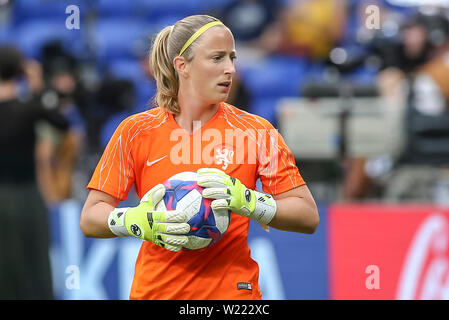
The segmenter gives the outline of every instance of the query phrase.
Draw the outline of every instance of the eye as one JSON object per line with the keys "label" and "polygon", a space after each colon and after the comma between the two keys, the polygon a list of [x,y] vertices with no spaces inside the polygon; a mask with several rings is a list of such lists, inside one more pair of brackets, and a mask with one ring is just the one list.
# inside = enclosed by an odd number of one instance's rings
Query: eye
{"label": "eye", "polygon": [[215,61],[219,61],[224,57],[220,55],[221,56],[214,56],[211,58]]}

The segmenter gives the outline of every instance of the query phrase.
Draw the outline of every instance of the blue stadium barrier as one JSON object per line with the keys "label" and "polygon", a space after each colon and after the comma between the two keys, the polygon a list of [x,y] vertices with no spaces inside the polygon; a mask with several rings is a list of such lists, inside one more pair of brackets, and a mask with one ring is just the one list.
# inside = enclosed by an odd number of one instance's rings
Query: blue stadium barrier
{"label": "blue stadium barrier", "polygon": [[328,209],[324,206],[319,206],[320,222],[319,227],[313,235],[301,234],[276,230],[271,227],[268,233],[261,228],[258,223],[251,221],[248,240],[250,245],[253,259],[257,261],[260,267],[260,275],[259,280],[264,299],[309,300],[328,300],[327,253],[327,227],[326,218]]}
{"label": "blue stadium barrier", "polygon": [[[75,200],[67,200],[51,212],[51,229],[52,233],[51,256],[54,290],[57,298],[66,300],[89,299],[97,299],[101,300],[112,299],[128,299],[133,275],[135,262],[141,241],[135,238],[94,239],[85,237],[81,232],[79,222],[82,203]],[[314,235],[306,235],[286,232],[270,229],[269,233],[262,230],[258,224],[251,223],[248,240],[252,252],[252,256],[260,265],[260,276],[259,280],[263,293],[263,299],[270,299],[327,299],[326,222],[326,207],[320,207],[320,225]],[[137,200],[132,198],[126,203],[121,203],[121,206],[135,205]]]}

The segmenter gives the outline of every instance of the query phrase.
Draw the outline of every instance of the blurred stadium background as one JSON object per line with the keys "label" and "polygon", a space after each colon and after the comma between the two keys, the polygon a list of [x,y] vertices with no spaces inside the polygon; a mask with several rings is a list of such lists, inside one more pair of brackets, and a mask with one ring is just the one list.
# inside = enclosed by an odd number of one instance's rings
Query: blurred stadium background
{"label": "blurred stadium background", "polygon": [[[207,0],[113,0],[0,0],[0,44],[12,44],[41,66],[42,86],[37,95],[48,108],[59,106],[71,123],[72,145],[54,144],[55,162],[68,164],[59,168],[60,194],[49,210],[52,244],[50,252],[55,296],[59,299],[127,299],[139,242],[133,239],[96,240],[83,238],[79,228],[79,214],[87,193],[85,187],[105,145],[118,123],[128,115],[148,109],[155,91],[147,56],[152,37],[163,27],[191,14],[208,13],[220,18],[235,32],[239,83],[229,102],[268,119],[278,128],[293,151],[299,168],[319,205],[321,221],[317,232],[312,236],[273,231],[266,233],[251,224],[249,240],[253,256],[261,266],[260,280],[265,299],[449,299],[449,1],[376,0],[277,0]],[[25,100],[32,91],[28,82],[22,81],[21,94]],[[77,8],[80,16],[79,28],[73,15]],[[136,198],[132,195],[123,205],[135,204]],[[68,80],[60,75],[67,75],[76,85],[64,85]]]}

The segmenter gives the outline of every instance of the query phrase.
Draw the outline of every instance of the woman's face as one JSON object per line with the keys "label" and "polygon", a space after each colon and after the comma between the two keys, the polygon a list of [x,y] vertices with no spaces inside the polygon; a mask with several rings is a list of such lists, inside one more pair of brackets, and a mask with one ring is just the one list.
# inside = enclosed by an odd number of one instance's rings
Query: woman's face
{"label": "woman's face", "polygon": [[212,27],[199,37],[193,49],[194,57],[191,61],[187,63],[187,74],[188,90],[192,90],[193,96],[197,97],[202,102],[206,104],[215,104],[227,100],[235,71],[234,61],[236,57],[234,39],[232,34],[227,27]]}
{"label": "woman's face", "polygon": [[426,29],[423,26],[418,25],[412,26],[406,29],[402,33],[402,41],[404,45],[405,49],[405,53],[408,58],[413,59],[419,58],[423,53],[426,45],[427,35]]}

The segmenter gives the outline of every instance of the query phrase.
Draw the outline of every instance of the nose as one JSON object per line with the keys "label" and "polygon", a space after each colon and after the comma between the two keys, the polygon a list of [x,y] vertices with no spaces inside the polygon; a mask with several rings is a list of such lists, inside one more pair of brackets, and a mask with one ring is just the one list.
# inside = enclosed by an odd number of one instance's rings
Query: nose
{"label": "nose", "polygon": [[234,60],[232,58],[228,58],[227,61],[225,68],[225,73],[226,75],[230,75],[232,76],[236,73]]}

